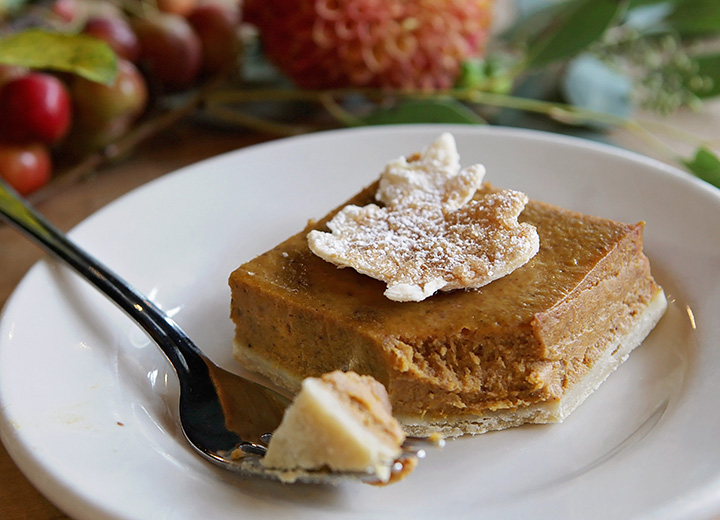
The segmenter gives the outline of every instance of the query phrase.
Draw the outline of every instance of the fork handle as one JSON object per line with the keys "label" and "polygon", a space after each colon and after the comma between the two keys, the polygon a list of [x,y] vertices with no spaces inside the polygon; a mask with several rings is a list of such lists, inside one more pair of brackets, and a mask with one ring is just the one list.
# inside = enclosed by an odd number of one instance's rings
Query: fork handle
{"label": "fork handle", "polygon": [[[161,349],[180,376],[196,367],[206,365],[208,361],[180,327],[149,299],[104,265],[71,241],[44,218],[26,201],[0,179],[0,216],[43,248],[68,264],[82,277],[96,287],[138,323],[151,337]],[[180,377],[181,382],[186,378]]]}

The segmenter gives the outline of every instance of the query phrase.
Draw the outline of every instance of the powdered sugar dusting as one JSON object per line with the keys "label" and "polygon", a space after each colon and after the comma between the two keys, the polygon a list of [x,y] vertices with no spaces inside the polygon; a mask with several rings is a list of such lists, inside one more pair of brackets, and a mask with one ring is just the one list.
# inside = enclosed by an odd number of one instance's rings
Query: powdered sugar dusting
{"label": "powdered sugar dusting", "polygon": [[443,134],[420,154],[408,160],[401,158],[389,163],[381,177],[376,198],[383,206],[372,204],[362,207],[351,205],[345,207],[327,224],[331,232],[312,231],[308,236],[309,246],[316,255],[340,267],[351,267],[361,273],[383,281],[387,284],[386,297],[396,301],[421,301],[440,290],[478,288],[513,271],[535,255],[539,247],[539,239],[534,226],[516,222],[528,199],[525,194],[511,190],[494,191],[473,199],[481,184],[485,169],[480,164],[461,170],[454,138],[449,134]]}
{"label": "powdered sugar dusting", "polygon": [[460,170],[460,159],[452,134],[445,133],[423,151],[410,159],[401,157],[388,164],[380,179],[376,200],[388,206],[414,206],[426,203],[442,205],[448,209],[457,209],[469,201],[481,186],[485,170],[484,166],[479,164]]}

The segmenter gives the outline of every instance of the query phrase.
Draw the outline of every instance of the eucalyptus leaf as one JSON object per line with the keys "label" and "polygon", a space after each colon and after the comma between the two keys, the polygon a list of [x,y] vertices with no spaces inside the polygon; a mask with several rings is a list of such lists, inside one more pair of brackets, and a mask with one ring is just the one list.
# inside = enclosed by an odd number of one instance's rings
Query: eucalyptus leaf
{"label": "eucalyptus leaf", "polygon": [[695,36],[720,32],[720,1],[716,0],[686,0],[677,4],[671,14],[666,18],[666,22],[670,24],[679,34],[687,36]]}
{"label": "eucalyptus leaf", "polygon": [[455,100],[449,99],[443,100],[433,99],[417,100],[403,102],[393,107],[379,109],[366,116],[359,119],[359,124],[364,125],[404,124],[429,123],[485,124],[484,119],[464,105]]}
{"label": "eucalyptus leaf", "polygon": [[49,69],[77,74],[93,81],[109,84],[114,80],[117,69],[117,57],[108,44],[94,37],[83,34],[69,34],[53,32],[37,29],[30,29],[0,38],[0,63],[40,69]]}
{"label": "eucalyptus leaf", "polygon": [[693,158],[689,160],[680,160],[688,169],[688,170],[701,179],[719,188],[720,188],[720,160],[714,152],[705,146],[702,146],[697,149]]}
{"label": "eucalyptus leaf", "polygon": [[556,17],[546,30],[530,41],[528,47],[528,59],[527,66],[532,67],[540,67],[556,61],[571,58],[584,50],[592,43],[598,40],[624,10],[625,2],[616,0],[583,0],[570,3],[565,11]]}
{"label": "eucalyptus leaf", "polygon": [[630,27],[639,31],[646,31],[656,29],[662,27],[666,18],[673,12],[672,4],[666,0],[659,2],[647,3],[628,10],[628,12],[623,23],[626,27]]}
{"label": "eucalyptus leaf", "polygon": [[570,62],[562,83],[562,89],[568,102],[572,105],[593,111],[621,117],[626,117],[630,115],[632,110],[632,100],[633,84],[630,78],[623,74],[618,70],[609,66],[594,56],[587,54],[582,54]]}

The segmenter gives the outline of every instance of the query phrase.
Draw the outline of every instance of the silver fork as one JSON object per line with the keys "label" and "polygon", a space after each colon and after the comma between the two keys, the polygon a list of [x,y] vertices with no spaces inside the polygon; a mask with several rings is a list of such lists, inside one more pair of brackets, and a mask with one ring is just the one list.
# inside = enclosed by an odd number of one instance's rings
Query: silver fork
{"label": "silver fork", "polygon": [[[225,370],[210,361],[174,321],[150,300],[97,260],[74,243],[45,219],[29,204],[0,180],[0,216],[46,250],[70,266],[80,275],[102,292],[145,330],[163,352],[175,370],[180,386],[179,415],[183,433],[193,448],[206,459],[224,468],[250,475],[285,480],[284,472],[265,468],[260,462],[272,433],[276,429],[289,402],[287,398],[271,389]],[[303,482],[322,483],[351,479],[372,482],[376,478],[371,474],[318,470],[303,472],[298,480]],[[403,465],[423,457],[426,440],[409,438],[403,446],[403,454],[393,465],[393,472],[399,475],[403,470]]]}

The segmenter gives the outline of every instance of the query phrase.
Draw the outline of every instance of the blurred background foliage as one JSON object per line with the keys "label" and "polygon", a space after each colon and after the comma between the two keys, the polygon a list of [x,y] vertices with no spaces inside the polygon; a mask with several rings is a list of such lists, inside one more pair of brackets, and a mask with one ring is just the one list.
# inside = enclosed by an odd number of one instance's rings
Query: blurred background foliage
{"label": "blurred background foliage", "polygon": [[[194,117],[213,124],[285,135],[348,126],[408,123],[443,123],[490,124],[533,128],[604,140],[610,130],[621,129],[636,133],[660,150],[664,145],[653,134],[664,131],[661,124],[646,128],[639,114],[652,113],[662,118],[670,130],[673,116],[678,110],[702,111],[707,100],[720,95],[720,0],[496,0],[494,9],[503,13],[497,16],[480,53],[465,57],[450,87],[395,87],[372,83],[305,86],[269,53],[269,29],[241,22],[237,24],[238,53],[231,65],[202,76],[180,89],[157,88],[145,63],[138,65],[149,81],[149,105],[125,132],[65,164],[62,145],[54,147],[55,160],[77,177],[131,150],[141,140],[183,117]],[[78,75],[95,82],[112,84],[118,69],[118,54],[102,41],[83,34],[84,21],[57,14],[64,0],[27,3],[21,0],[0,0],[0,64],[17,65],[67,75]],[[720,188],[720,161],[716,152],[717,143],[696,139],[691,154],[680,155],[669,148],[662,151],[667,159]],[[130,0],[112,4],[125,18],[142,19],[162,6],[157,2]]]}

